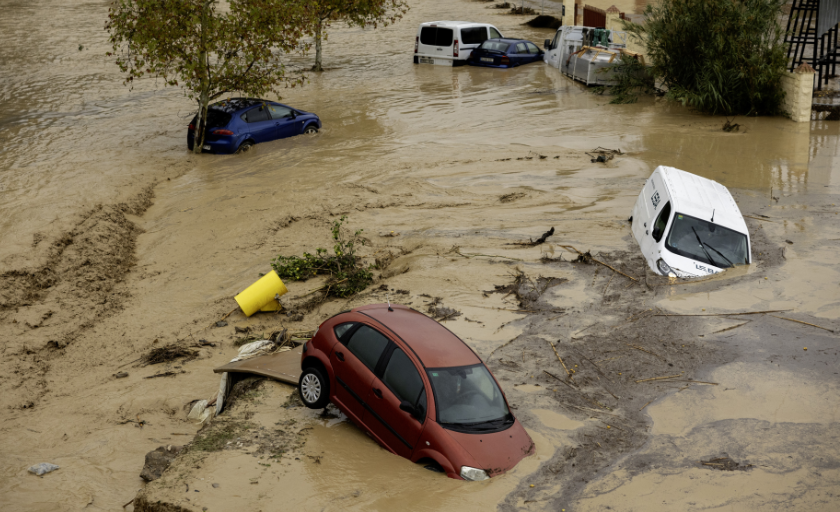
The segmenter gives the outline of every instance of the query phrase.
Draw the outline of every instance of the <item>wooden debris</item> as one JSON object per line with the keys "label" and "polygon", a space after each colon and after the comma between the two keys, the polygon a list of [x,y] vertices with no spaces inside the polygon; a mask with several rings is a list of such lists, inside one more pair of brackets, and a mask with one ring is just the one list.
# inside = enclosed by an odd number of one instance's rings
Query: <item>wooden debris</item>
{"label": "wooden debris", "polygon": [[[590,260],[600,264],[612,270],[617,273],[622,275],[634,281],[638,282],[638,279],[628,275],[603,262],[598,260],[590,255]],[[559,245],[560,247],[573,250],[581,256],[585,255],[573,246],[569,245]]]}
{"label": "wooden debris", "polygon": [[824,330],[828,331],[829,332],[834,333],[834,330],[810,323],[794,319],[785,317],[780,317],[773,315],[769,315],[775,318],[786,320],[810,326]]}
{"label": "wooden debris", "polygon": [[666,376],[650,378],[646,379],[637,380],[634,382],[639,383],[654,381],[677,378],[682,376],[682,374],[677,374],[679,375]]}
{"label": "wooden debris", "polygon": [[573,383],[574,381],[572,374],[566,366],[559,354],[554,344],[550,341],[547,340],[554,352],[557,358],[560,362],[567,374],[569,378]]}
{"label": "wooden debris", "polygon": [[674,317],[691,317],[728,316],[735,316],[748,315],[763,314],[783,312],[792,311],[792,309],[787,309],[785,310],[777,310],[755,311],[735,313],[722,313],[700,314],[670,314],[660,313],[651,316]]}
{"label": "wooden debris", "polygon": [[746,323],[750,323],[750,321],[748,321],[732,326],[731,326],[708,334],[715,334],[725,332],[742,326],[748,324]]}
{"label": "wooden debris", "polygon": [[651,403],[652,403],[653,400],[652,400],[648,402],[643,406],[641,406],[643,407],[638,410],[641,411],[645,408]]}
{"label": "wooden debris", "polygon": [[747,215],[743,215],[743,217],[746,217],[761,221],[770,222],[772,223],[774,221],[767,219],[765,219],[758,217]]}
{"label": "wooden debris", "polygon": [[658,355],[637,345],[634,345],[625,343],[625,345],[626,345],[637,350],[639,350],[654,356],[658,358],[663,361],[665,361],[665,359]]}
{"label": "wooden debris", "polygon": [[571,389],[576,389],[562,379],[551,373],[547,371],[543,370],[544,373],[550,376],[559,381],[570,388]]}

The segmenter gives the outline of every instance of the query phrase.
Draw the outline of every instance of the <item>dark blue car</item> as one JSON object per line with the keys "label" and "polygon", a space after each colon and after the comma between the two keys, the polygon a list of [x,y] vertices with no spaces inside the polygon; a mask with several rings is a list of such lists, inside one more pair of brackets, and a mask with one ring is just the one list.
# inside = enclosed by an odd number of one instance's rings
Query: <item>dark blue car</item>
{"label": "dark blue car", "polygon": [[[212,104],[208,108],[205,136],[202,150],[206,152],[228,154],[246,150],[254,144],[288,137],[305,133],[310,134],[318,133],[322,123],[317,115],[275,102],[252,98],[233,98]],[[190,122],[187,139],[188,147],[191,151],[194,145],[197,116]]]}
{"label": "dark blue car", "polygon": [[533,43],[526,40],[502,38],[486,39],[479,48],[475,48],[467,60],[468,65],[501,68],[510,68],[542,60],[544,52]]}

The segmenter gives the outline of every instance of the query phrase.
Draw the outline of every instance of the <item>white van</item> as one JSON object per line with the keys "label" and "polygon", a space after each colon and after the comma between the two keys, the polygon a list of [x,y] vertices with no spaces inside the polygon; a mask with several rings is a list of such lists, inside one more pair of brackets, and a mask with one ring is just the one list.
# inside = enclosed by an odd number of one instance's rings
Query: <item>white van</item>
{"label": "white van", "polygon": [[648,180],[639,195],[633,210],[631,220],[633,234],[651,269],[660,275],[683,278],[703,276],[720,272],[727,268],[751,263],[750,241],[748,229],[739,209],[727,188],[716,182],[672,167],[658,166]]}
{"label": "white van", "polygon": [[434,21],[421,24],[416,35],[414,54],[414,64],[429,64],[449,66],[461,66],[465,64],[472,51],[488,39],[503,37],[497,28],[489,24],[458,21]]}

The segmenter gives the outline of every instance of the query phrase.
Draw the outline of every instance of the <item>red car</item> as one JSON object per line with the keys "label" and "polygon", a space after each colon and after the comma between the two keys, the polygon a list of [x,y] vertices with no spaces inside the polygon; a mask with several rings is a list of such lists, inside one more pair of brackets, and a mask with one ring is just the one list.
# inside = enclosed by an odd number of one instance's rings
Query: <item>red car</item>
{"label": "red car", "polygon": [[496,380],[475,352],[449,330],[425,315],[405,306],[377,304],[362,307],[336,315],[321,325],[312,339],[303,346],[299,392],[305,406],[315,409],[325,408],[330,401],[382,446],[397,455],[440,469],[453,479],[482,480],[504,473],[534,451],[533,441],[513,415]]}

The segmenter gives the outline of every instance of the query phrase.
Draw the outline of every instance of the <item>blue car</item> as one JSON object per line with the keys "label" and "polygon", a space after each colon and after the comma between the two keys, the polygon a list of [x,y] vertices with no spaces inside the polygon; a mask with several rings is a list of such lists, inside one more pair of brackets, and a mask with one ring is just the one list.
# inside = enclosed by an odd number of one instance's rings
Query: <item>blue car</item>
{"label": "blue car", "polygon": [[[229,154],[247,150],[254,144],[304,134],[315,134],[321,129],[321,122],[318,116],[312,113],[303,111],[275,102],[252,98],[233,98],[212,104],[208,108],[204,141],[202,151],[220,154]],[[187,140],[188,148],[193,151],[197,119],[196,115],[189,125]]]}
{"label": "blue car", "polygon": [[526,40],[502,38],[486,39],[478,48],[473,50],[467,61],[468,65],[501,68],[510,68],[543,60],[543,52],[533,43]]}

